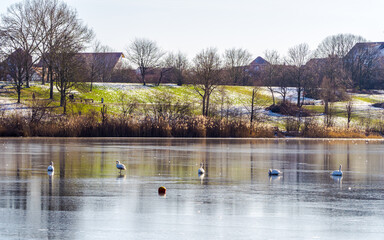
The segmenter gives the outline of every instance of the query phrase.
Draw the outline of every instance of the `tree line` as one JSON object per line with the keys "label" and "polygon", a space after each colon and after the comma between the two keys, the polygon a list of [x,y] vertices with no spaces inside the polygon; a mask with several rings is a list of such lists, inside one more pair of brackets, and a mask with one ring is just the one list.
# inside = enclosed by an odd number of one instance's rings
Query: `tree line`
{"label": "tree line", "polygon": [[[94,82],[140,82],[144,85],[150,83],[158,85],[165,82],[179,84],[192,84],[196,92],[201,98],[202,115],[209,116],[211,95],[219,86],[224,84],[233,85],[266,86],[270,91],[275,105],[275,95],[280,95],[284,103],[287,99],[288,87],[295,87],[297,94],[296,106],[301,107],[304,103],[304,96],[323,100],[327,114],[328,103],[344,98],[346,89],[366,90],[383,87],[383,72],[380,49],[365,45],[358,46],[353,53],[351,49],[358,43],[367,41],[362,37],[350,34],[340,34],[327,37],[319,45],[315,51],[310,50],[308,44],[304,43],[291,47],[283,58],[276,50],[267,50],[264,54],[265,63],[250,65],[252,56],[248,50],[240,48],[226,49],[223,55],[215,48],[204,48],[190,60],[183,52],[167,53],[160,48],[154,40],[137,38],[130,43],[125,52],[132,67],[113,69],[112,62],[101,53],[110,53],[112,49],[95,41],[95,34],[79,17],[76,10],[59,0],[27,0],[10,6],[5,14],[1,15],[0,36],[1,79],[12,81],[18,95],[18,104],[22,88],[28,87],[37,65],[39,65],[42,84],[49,83],[50,89],[50,98],[53,99],[54,86],[60,92],[60,104],[66,113],[66,102],[72,86],[81,82],[90,82],[90,92]],[[84,51],[92,45],[94,54],[85,58],[79,57],[79,53]]]}

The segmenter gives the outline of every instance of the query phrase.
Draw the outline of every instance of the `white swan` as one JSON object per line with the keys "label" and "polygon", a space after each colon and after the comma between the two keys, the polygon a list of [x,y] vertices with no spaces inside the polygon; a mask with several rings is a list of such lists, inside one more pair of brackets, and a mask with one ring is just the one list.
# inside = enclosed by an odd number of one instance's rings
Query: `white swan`
{"label": "white swan", "polygon": [[272,176],[280,175],[282,172],[276,169],[269,169],[268,173],[271,177]]}
{"label": "white swan", "polygon": [[200,175],[205,173],[205,171],[203,167],[203,162],[202,164],[201,162],[200,167],[198,170],[198,174]]}
{"label": "white swan", "polygon": [[339,170],[336,170],[331,173],[332,176],[342,176],[343,174],[342,170],[341,172],[342,166],[340,163]]}
{"label": "white swan", "polygon": [[52,160],[49,166],[48,165],[47,171],[52,172],[54,171],[53,163]]}
{"label": "white swan", "polygon": [[125,165],[120,163],[120,161],[116,161],[116,168],[120,170],[120,175],[122,170],[126,170],[126,169]]}

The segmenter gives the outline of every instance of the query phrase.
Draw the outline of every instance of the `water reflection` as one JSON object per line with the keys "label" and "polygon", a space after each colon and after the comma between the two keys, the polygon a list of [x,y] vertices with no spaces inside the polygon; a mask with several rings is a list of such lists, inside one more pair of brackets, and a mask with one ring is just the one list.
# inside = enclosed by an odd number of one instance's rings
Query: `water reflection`
{"label": "water reflection", "polygon": [[335,176],[331,175],[331,177],[334,181],[334,182],[338,184],[340,189],[342,189],[342,181],[343,177],[341,176]]}
{"label": "water reflection", "polygon": [[282,176],[278,175],[269,175],[269,179],[270,183],[275,182],[279,182],[281,180]]}
{"label": "water reflection", "polygon": [[[0,149],[3,153],[0,157],[0,208],[3,214],[0,218],[0,238],[12,239],[21,238],[79,239],[104,238],[119,238],[118,231],[128,234],[134,239],[183,239],[197,228],[208,238],[246,238],[252,235],[269,238],[267,228],[288,238],[312,239],[314,233],[323,238],[339,236],[336,230],[340,230],[351,239],[359,239],[360,234],[351,234],[357,230],[368,235],[372,233],[383,234],[384,212],[383,192],[384,150],[382,142],[370,141],[368,145],[363,141],[294,140],[209,139],[1,139]],[[344,168],[344,177],[329,177],[331,171],[338,168],[340,163]],[[168,188],[167,198],[159,198],[156,192],[160,184]],[[283,176],[267,176],[269,168],[277,168],[284,172]],[[116,160],[123,162],[128,169],[120,175],[116,170]],[[55,173],[46,173],[46,167],[52,160],[55,164]],[[204,162],[205,174],[196,177],[200,162]],[[342,219],[334,214],[347,217],[348,226],[342,225]],[[242,229],[242,232],[231,233],[230,229]],[[315,219],[316,224],[309,224],[308,219]],[[168,235],[164,229],[164,222],[167,224]],[[160,235],[152,235],[153,230]]]}
{"label": "water reflection", "polygon": [[204,181],[205,174],[203,173],[204,174],[199,174],[199,177],[201,185],[203,185]]}
{"label": "water reflection", "polygon": [[117,176],[117,180],[127,179],[126,178],[126,174],[120,174]]}

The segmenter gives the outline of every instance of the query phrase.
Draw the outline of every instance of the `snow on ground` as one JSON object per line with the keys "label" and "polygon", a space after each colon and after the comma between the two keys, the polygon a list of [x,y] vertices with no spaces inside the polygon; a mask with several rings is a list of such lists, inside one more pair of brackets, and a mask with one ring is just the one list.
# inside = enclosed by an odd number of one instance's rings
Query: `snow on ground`
{"label": "snow on ground", "polygon": [[[297,103],[297,93],[296,88],[292,87],[288,87],[287,89],[286,100],[287,100],[293,103]],[[318,100],[311,98],[304,97],[304,103],[308,104],[309,103],[312,105],[321,105],[322,100]],[[282,100],[283,99],[281,94],[279,94],[280,88],[278,87],[272,87],[272,88],[274,92],[275,99],[280,100]],[[271,91],[266,87],[261,87],[262,94],[270,96],[272,96]],[[301,99],[303,99],[302,97],[302,93],[301,95]]]}
{"label": "snow on ground", "polygon": [[3,114],[8,115],[16,113],[24,116],[28,116],[31,112],[31,109],[25,105],[21,104],[17,104],[16,100],[8,98],[2,97],[0,97],[0,113]]}
{"label": "snow on ground", "polygon": [[[371,102],[358,99],[358,98],[374,100],[380,102],[384,102],[384,90],[380,91],[376,91],[375,94],[360,94],[352,93],[350,94],[353,99],[353,112],[360,116],[382,119],[384,115],[384,109],[373,107]],[[149,95],[154,94],[152,90],[154,85],[131,84],[121,83],[93,83],[97,86],[104,87],[110,91],[116,89],[124,91],[139,91],[135,96]],[[248,114],[249,110],[244,107],[247,101],[244,94],[230,92],[227,96],[236,100],[231,102],[238,102],[233,106],[238,111],[244,114]],[[280,122],[286,118],[286,116],[262,109],[259,109],[258,113],[260,117],[267,121],[271,121]],[[293,103],[297,103],[297,95],[296,88],[291,87],[287,89],[286,99]],[[320,100],[309,98],[304,98],[304,102],[313,105],[322,105],[322,101]],[[336,110],[341,111],[339,110],[345,111],[347,102],[338,102],[333,105]],[[333,121],[338,125],[346,125],[346,117],[334,117]],[[260,87],[260,93],[264,95],[271,96],[270,90],[266,87]],[[282,100],[282,96],[278,93],[279,89],[278,87],[273,87],[274,95],[277,100]],[[162,84],[162,86],[173,87],[180,87],[175,84]],[[319,121],[324,121],[324,116],[321,114],[318,114]]]}
{"label": "snow on ground", "polygon": [[[353,100],[353,113],[366,118],[379,119],[383,119],[384,113],[384,109],[373,107],[371,102],[384,102],[384,90],[379,90],[372,94],[362,94],[350,93]],[[155,93],[156,89],[153,84],[144,86],[140,83],[136,84],[128,83],[94,83],[94,86],[100,87],[107,91],[112,92],[117,90],[131,92],[139,99],[145,102],[147,97]],[[16,100],[4,97],[0,97],[0,112],[6,114],[18,113],[21,114],[26,115],[30,114],[30,110],[27,106],[20,104],[16,104]],[[232,100],[233,106],[232,111],[237,111],[243,114],[249,114],[249,110],[246,106],[250,100],[250,96],[248,94],[228,91],[227,96]],[[283,115],[274,113],[270,111],[265,110],[263,106],[258,109],[257,112],[258,117],[265,121],[280,122],[284,121],[287,117]],[[286,99],[296,104],[297,98],[296,88],[288,88]],[[338,102],[332,105],[338,111],[345,111],[347,102]],[[346,118],[338,116],[332,120],[338,125],[346,125]],[[305,103],[309,102],[314,105],[320,105],[322,104],[321,100],[305,98]],[[260,93],[267,96],[271,96],[271,93],[267,87],[260,87]],[[198,101],[201,99],[196,95],[192,94],[187,94],[189,99],[194,101]],[[179,88],[180,86],[173,84],[163,84],[160,86],[165,86],[171,88]],[[324,121],[324,115],[320,113],[317,117],[319,122]],[[282,97],[279,93],[275,93],[275,98],[281,101]],[[219,93],[218,92],[214,98],[220,98]],[[279,87],[274,87],[274,91],[278,91]],[[46,88],[50,86],[42,86]]]}
{"label": "snow on ground", "polygon": [[[150,89],[155,85],[148,85],[138,84],[140,83],[135,84],[129,83],[130,84],[124,83],[93,83],[94,86],[103,87],[113,89],[121,90],[125,91],[136,90],[146,90]],[[174,84],[161,84],[161,86],[175,87],[179,87],[178,85]]]}

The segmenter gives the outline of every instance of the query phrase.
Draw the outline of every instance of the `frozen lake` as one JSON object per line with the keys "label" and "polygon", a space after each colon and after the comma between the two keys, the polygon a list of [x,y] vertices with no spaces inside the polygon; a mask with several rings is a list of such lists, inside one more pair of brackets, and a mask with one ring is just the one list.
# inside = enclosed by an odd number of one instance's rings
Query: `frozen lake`
{"label": "frozen lake", "polygon": [[[0,144],[0,239],[228,239],[384,239],[384,142],[378,141],[274,139],[269,140],[231,139],[121,139],[117,138],[91,139],[37,139],[2,138]],[[344,177],[330,177],[330,172],[339,168],[339,164],[343,165]],[[279,177],[268,177],[268,168],[278,168],[284,173]],[[128,166],[121,176],[115,166],[116,159]],[[206,173],[202,178],[196,174],[201,161],[205,164]],[[51,177],[46,170],[50,162],[54,161],[55,171]],[[159,196],[157,190],[161,185],[167,188],[167,196]]]}

